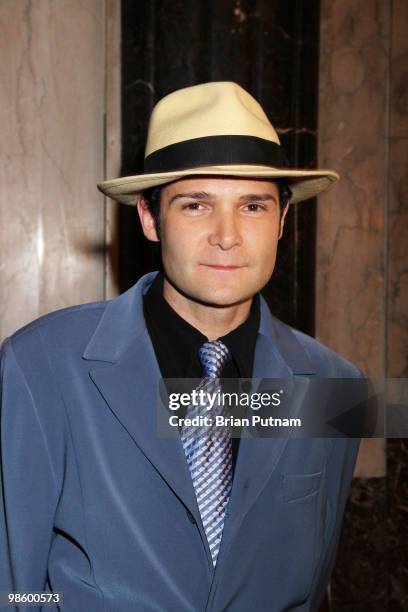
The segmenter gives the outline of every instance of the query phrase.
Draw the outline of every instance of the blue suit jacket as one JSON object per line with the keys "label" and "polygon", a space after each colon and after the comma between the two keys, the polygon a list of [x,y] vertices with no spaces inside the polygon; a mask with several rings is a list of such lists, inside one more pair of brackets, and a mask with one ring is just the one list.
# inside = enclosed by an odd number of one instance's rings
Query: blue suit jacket
{"label": "blue suit jacket", "polygon": [[[159,438],[156,433],[156,393],[160,373],[143,315],[142,296],[154,277],[154,273],[143,276],[136,285],[115,300],[82,305],[51,313],[22,328],[4,343],[2,366],[0,545],[0,591],[62,591],[65,612],[117,611],[168,612],[272,612],[316,610],[322,598],[333,565],[343,512],[358,448],[359,440],[340,438],[288,439],[242,438],[217,567],[213,568],[180,438]],[[313,339],[283,324],[271,315],[265,302],[261,299],[261,318],[254,363],[254,377],[281,378],[294,376],[357,377],[361,374],[355,367]]]}

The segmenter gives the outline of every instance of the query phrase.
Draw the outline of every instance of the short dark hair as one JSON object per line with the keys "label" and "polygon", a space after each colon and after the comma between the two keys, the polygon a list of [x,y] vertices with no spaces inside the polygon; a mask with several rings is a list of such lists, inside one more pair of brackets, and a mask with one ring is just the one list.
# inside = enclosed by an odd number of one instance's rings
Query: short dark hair
{"label": "short dark hair", "polygon": [[[160,215],[161,193],[164,186],[158,186],[147,189],[143,191],[143,196],[147,203],[150,212],[155,222],[155,225],[158,236],[160,237]],[[279,178],[273,181],[277,184],[279,193],[279,199],[280,215],[289,202],[292,195],[292,192],[286,179]]]}

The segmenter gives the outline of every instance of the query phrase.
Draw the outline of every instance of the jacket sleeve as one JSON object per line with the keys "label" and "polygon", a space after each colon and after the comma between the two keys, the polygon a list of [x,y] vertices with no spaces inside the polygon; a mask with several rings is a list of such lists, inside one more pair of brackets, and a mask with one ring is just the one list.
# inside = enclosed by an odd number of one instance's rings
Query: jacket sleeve
{"label": "jacket sleeve", "polygon": [[[34,397],[22,368],[18,363],[11,339],[6,339],[1,348],[0,473],[0,591],[17,591],[21,592],[44,591],[47,578],[47,561],[53,534],[53,521],[58,499],[57,482],[52,463],[50,450]],[[14,608],[7,606],[3,609],[8,612]],[[40,609],[30,605],[31,610]],[[18,605],[13,609],[20,609]]]}

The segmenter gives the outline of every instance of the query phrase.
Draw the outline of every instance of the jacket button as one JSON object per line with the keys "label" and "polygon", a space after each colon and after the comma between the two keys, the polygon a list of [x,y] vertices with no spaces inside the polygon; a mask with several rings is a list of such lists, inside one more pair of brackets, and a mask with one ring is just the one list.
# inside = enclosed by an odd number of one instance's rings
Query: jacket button
{"label": "jacket button", "polygon": [[187,516],[189,520],[192,524],[196,524],[196,521],[192,513],[188,510],[187,511],[186,510]]}

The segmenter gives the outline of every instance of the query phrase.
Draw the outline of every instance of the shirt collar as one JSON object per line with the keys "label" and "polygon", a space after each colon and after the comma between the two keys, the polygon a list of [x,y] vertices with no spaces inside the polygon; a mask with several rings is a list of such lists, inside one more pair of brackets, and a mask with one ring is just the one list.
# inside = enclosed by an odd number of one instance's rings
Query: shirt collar
{"label": "shirt collar", "polygon": [[[197,350],[208,339],[201,332],[182,318],[168,303],[163,296],[163,276],[159,272],[144,298],[144,307],[146,322],[154,343],[160,341],[162,355],[169,355],[165,361],[170,362],[173,355],[175,367],[170,377],[186,377],[191,364],[198,360]],[[252,373],[256,340],[258,332],[260,317],[260,304],[259,293],[253,299],[248,318],[239,326],[224,336],[220,337],[229,350],[236,365],[240,378],[250,378]],[[168,377],[165,372],[164,377]]]}

